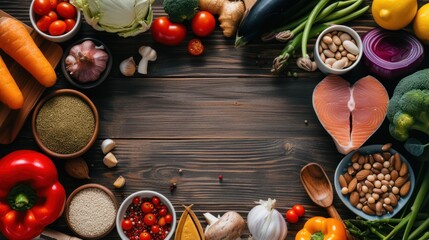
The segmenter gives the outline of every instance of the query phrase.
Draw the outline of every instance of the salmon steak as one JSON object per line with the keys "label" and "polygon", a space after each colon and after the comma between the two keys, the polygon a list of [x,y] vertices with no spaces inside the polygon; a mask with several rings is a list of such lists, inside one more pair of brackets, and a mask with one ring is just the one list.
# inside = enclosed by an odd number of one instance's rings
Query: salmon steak
{"label": "salmon steak", "polygon": [[360,79],[352,85],[347,81],[341,77],[336,75],[328,75],[316,86],[313,92],[312,102],[314,110],[321,124],[333,139],[338,151],[343,154],[347,154],[361,147],[377,130],[383,122],[386,116],[389,97],[385,87],[375,78],[371,76],[367,76]]}

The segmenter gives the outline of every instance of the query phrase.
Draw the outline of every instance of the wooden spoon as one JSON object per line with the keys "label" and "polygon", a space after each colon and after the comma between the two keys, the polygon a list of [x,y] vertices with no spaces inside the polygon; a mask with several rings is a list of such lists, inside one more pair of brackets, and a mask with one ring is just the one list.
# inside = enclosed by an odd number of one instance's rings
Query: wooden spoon
{"label": "wooden spoon", "polygon": [[[300,176],[302,182],[307,193],[313,202],[319,206],[325,208],[330,216],[339,220],[344,223],[341,217],[338,212],[333,205],[333,189],[328,177],[323,169],[319,164],[315,163],[309,163],[301,169]],[[350,233],[346,231],[348,240],[354,239],[353,238]]]}

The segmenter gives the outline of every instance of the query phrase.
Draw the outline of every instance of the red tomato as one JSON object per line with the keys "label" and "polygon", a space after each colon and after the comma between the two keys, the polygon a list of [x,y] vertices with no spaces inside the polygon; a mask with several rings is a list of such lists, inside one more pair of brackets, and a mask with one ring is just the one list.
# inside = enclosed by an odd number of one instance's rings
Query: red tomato
{"label": "red tomato", "polygon": [[161,217],[158,221],[158,225],[162,226],[166,225],[166,222],[165,217]]}
{"label": "red tomato", "polygon": [[151,232],[154,233],[158,233],[160,231],[160,227],[157,225],[152,225],[151,228]]}
{"label": "red tomato", "polygon": [[145,213],[149,213],[153,211],[154,207],[154,205],[152,203],[148,202],[144,202],[141,206],[141,210]]}
{"label": "red tomato", "polygon": [[144,219],[143,220],[146,225],[151,226],[155,224],[156,224],[157,220],[155,215],[151,213],[147,213],[144,217]]}
{"label": "red tomato", "polygon": [[159,215],[161,216],[165,216],[167,213],[167,209],[165,208],[161,208],[158,212]]}
{"label": "red tomato", "polygon": [[140,202],[140,198],[138,197],[134,197],[132,202],[134,203],[132,204],[138,205]]}
{"label": "red tomato", "polygon": [[297,223],[299,218],[295,211],[293,209],[289,209],[286,213],[286,221],[290,223]]}
{"label": "red tomato", "polygon": [[132,221],[128,219],[125,219],[123,220],[121,225],[123,230],[130,230],[133,226]]}
{"label": "red tomato", "polygon": [[201,55],[204,51],[204,46],[200,40],[198,39],[193,39],[189,41],[187,48],[189,54],[196,56]]}
{"label": "red tomato", "polygon": [[52,22],[58,20],[58,16],[56,12],[55,11],[51,11],[47,14],[48,18],[49,16]]}
{"label": "red tomato", "polygon": [[179,23],[171,23],[167,17],[159,17],[154,20],[152,24],[151,29],[152,36],[156,42],[158,42],[165,45],[172,46],[178,45],[185,39],[186,35],[186,28],[183,24]]}
{"label": "red tomato", "polygon": [[173,218],[171,214],[167,214],[165,217],[165,222],[167,223],[171,223],[173,219]]}
{"label": "red tomato", "polygon": [[160,204],[160,199],[157,197],[156,196],[152,197],[152,200],[151,200],[154,205],[157,206]]}
{"label": "red tomato", "polygon": [[61,2],[57,4],[56,10],[58,14],[62,17],[66,19],[74,19],[77,13],[77,11],[75,7],[71,4],[67,2]]}
{"label": "red tomato", "polygon": [[65,21],[67,27],[66,28],[66,32],[68,32],[72,30],[76,24],[76,21],[73,19],[67,19],[63,20]]}
{"label": "red tomato", "polygon": [[51,18],[46,15],[42,17],[37,21],[36,25],[39,30],[43,32],[47,32],[49,29],[49,27],[52,22]]}
{"label": "red tomato", "polygon": [[191,23],[193,32],[196,35],[200,37],[205,37],[211,34],[214,30],[216,26],[216,21],[214,17],[210,12],[204,11],[199,11],[193,18]]}
{"label": "red tomato", "polygon": [[298,216],[299,217],[303,217],[305,213],[305,210],[303,206],[298,204],[297,204],[292,207],[292,208]]}
{"label": "red tomato", "polygon": [[51,8],[51,10],[55,10],[57,5],[57,0],[50,0]]}
{"label": "red tomato", "polygon": [[51,9],[51,5],[50,0],[35,0],[33,4],[33,9],[35,13],[42,16],[48,14]]}
{"label": "red tomato", "polygon": [[142,232],[139,237],[140,240],[151,240],[151,235],[147,232]]}
{"label": "red tomato", "polygon": [[58,36],[64,34],[66,30],[67,26],[65,22],[62,20],[57,20],[53,22],[52,22],[49,27],[49,34],[54,36]]}

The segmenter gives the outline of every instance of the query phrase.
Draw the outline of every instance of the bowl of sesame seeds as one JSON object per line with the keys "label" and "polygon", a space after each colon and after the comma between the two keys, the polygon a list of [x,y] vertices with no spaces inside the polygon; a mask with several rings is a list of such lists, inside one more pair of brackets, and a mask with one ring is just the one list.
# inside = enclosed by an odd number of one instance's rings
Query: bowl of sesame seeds
{"label": "bowl of sesame seeds", "polygon": [[66,203],[65,216],[66,222],[70,229],[79,237],[85,239],[101,239],[112,231],[115,227],[115,220],[118,209],[118,204],[114,195],[110,190],[103,186],[98,184],[85,184],[74,190],[68,198]]}

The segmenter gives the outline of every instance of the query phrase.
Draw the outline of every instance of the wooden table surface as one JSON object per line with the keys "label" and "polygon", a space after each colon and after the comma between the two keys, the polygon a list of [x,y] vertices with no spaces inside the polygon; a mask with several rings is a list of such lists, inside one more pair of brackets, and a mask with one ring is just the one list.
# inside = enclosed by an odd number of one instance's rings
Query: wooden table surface
{"label": "wooden table surface", "polygon": [[[60,44],[64,48],[79,38],[93,37],[105,42],[114,55],[112,72],[107,80],[100,86],[94,89],[81,91],[90,97],[97,107],[100,115],[100,131],[96,143],[83,157],[90,166],[90,180],[75,180],[65,173],[62,160],[54,159],[60,175],[60,181],[65,187],[68,195],[78,186],[88,183],[99,183],[111,189],[119,202],[132,193],[139,190],[155,190],[167,196],[175,206],[178,219],[184,209],[182,205],[194,204],[193,209],[205,227],[203,212],[210,212],[216,215],[231,210],[237,211],[245,218],[258,199],[277,198],[277,207],[281,214],[298,202],[306,207],[305,217],[296,224],[288,224],[289,232],[287,239],[293,239],[296,232],[301,228],[306,219],[317,215],[328,216],[325,210],[313,204],[303,188],[299,178],[300,169],[309,162],[316,162],[323,165],[332,183],[335,168],[344,155],[338,153],[331,138],[318,121],[312,106],[312,90],[324,76],[321,72],[305,73],[297,69],[293,62],[289,67],[290,72],[298,72],[298,77],[289,77],[285,74],[274,75],[269,72],[273,58],[279,54],[284,45],[280,43],[265,43],[256,41],[243,48],[234,49],[234,40],[223,37],[219,26],[212,35],[202,40],[206,48],[204,55],[199,57],[189,56],[186,51],[186,42],[177,47],[167,47],[154,42],[149,31],[132,38],[122,38],[110,33],[96,31],[84,22],[79,33],[73,40]],[[159,53],[156,62],[150,62],[148,74],[123,77],[118,68],[120,62],[131,55],[140,60],[137,50],[142,44],[151,46]],[[28,119],[14,143],[0,146],[0,157],[16,149],[28,149],[39,150],[32,136],[30,123]],[[30,26],[28,11],[31,0],[0,0],[0,8]],[[118,145],[113,151],[120,164],[111,170],[102,164],[103,155],[99,146],[105,138],[113,138]],[[402,149],[402,144],[393,140],[388,133],[388,120],[364,145],[392,142],[395,149]],[[348,24],[362,34],[376,26],[369,12],[359,19]],[[59,79],[55,87],[46,90],[45,95],[58,88],[74,88],[64,78],[59,68],[56,68]],[[351,82],[369,74],[362,63],[358,69],[345,76]],[[334,203],[343,218],[353,218],[353,215],[335,195]],[[48,227],[71,234],[62,217]],[[111,184],[121,174],[127,181],[124,189],[116,190]],[[154,6],[154,17],[165,15],[160,0],[156,0]],[[395,82],[381,80],[391,94]],[[174,193],[170,193],[169,187],[172,182],[178,183]],[[119,239],[115,229],[106,239]],[[189,30],[186,41],[193,37]],[[423,66],[429,66],[427,56]],[[223,175],[223,181],[219,181],[218,176]],[[243,237],[249,236],[247,230]]]}

